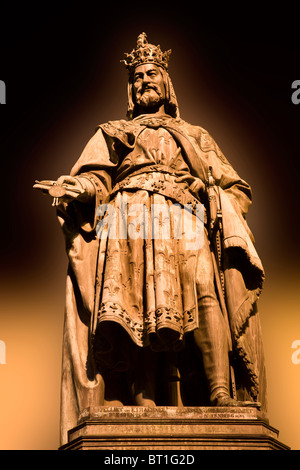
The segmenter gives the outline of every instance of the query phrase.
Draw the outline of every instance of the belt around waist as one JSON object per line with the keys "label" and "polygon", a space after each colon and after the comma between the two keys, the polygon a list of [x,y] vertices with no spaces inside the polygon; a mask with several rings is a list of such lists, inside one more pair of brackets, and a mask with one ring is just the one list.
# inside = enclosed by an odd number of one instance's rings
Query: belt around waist
{"label": "belt around waist", "polygon": [[[111,200],[117,192],[127,190],[145,190],[153,193],[160,194],[185,206],[189,209],[195,214],[197,213],[197,204],[203,206],[199,200],[190,193],[188,189],[184,188],[175,182],[176,175],[166,170],[162,171],[156,167],[153,169],[147,168],[148,171],[137,171],[116,184],[113,188],[111,194]],[[203,213],[204,207],[203,207],[201,213]],[[206,216],[204,218],[206,221]]]}

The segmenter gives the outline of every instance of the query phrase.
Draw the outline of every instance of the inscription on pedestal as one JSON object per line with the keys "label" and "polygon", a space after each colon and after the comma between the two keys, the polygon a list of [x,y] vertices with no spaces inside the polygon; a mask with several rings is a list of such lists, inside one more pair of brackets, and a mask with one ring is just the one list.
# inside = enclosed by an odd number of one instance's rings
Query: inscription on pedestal
{"label": "inscription on pedestal", "polygon": [[78,425],[69,432],[69,442],[61,449],[101,449],[130,450],[198,450],[205,449],[209,450],[258,449],[288,449],[288,447],[278,441],[278,431],[270,425],[264,413],[255,408],[232,407],[226,409],[218,407],[186,407],[182,408],[170,407],[91,407],[80,412]]}

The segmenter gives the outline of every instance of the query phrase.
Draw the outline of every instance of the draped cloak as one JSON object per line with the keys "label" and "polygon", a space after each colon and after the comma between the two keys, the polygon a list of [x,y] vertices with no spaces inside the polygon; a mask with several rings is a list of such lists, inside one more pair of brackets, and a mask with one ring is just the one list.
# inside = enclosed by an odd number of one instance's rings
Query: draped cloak
{"label": "draped cloak", "polygon": [[103,290],[102,279],[107,255],[105,238],[97,237],[97,228],[102,215],[97,208],[109,201],[116,184],[126,177],[125,173],[116,180],[117,171],[126,155],[133,151],[142,132],[146,129],[164,129],[171,135],[181,150],[184,161],[193,177],[206,181],[209,167],[220,190],[220,197],[223,214],[223,238],[222,242],[225,264],[226,301],[237,366],[237,393],[240,400],[259,400],[266,411],[266,383],[260,323],[257,301],[263,286],[264,270],[254,246],[254,240],[245,218],[252,199],[250,186],[240,178],[207,131],[199,126],[194,126],[181,119],[164,115],[159,117],[141,116],[130,121],[110,121],[99,126],[71,171],[71,175],[87,176],[94,185],[96,195],[93,204],[75,202],[59,205],[58,217],[64,232],[69,263],[66,287],[66,301],[63,348],[61,399],[61,444],[67,443],[67,431],[77,424],[78,413],[89,406],[105,405],[104,393],[105,385],[103,377],[95,364],[92,341],[98,322],[98,316]]}

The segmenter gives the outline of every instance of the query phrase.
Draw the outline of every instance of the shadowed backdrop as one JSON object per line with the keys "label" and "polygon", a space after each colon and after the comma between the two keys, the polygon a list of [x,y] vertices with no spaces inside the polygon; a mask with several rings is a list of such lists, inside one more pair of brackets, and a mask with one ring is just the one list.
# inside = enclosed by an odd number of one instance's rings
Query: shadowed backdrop
{"label": "shadowed backdrop", "polygon": [[[114,8],[66,2],[61,6],[53,4],[49,8],[18,5],[3,12],[6,25],[1,32],[1,52],[0,79],[6,83],[6,105],[0,107],[1,196],[0,339],[6,346],[6,364],[0,364],[0,449],[57,449],[59,441],[59,399],[65,280],[67,265],[63,239],[50,198],[31,189],[35,179],[53,179],[68,173],[98,124],[109,120],[125,118],[127,103],[127,73],[119,61],[135,47],[138,34],[145,31],[150,42],[161,45],[162,50],[172,49],[169,70],[178,100],[181,116],[184,120],[207,129],[237,171],[252,187],[254,202],[247,219],[256,239],[256,247],[266,269],[266,283],[260,302],[268,379],[270,424],[280,430],[279,439],[294,449],[300,449],[299,423],[300,364],[292,364],[292,342],[300,339],[299,248],[298,194],[299,176],[299,136],[300,106],[292,104],[292,82],[300,78],[296,38],[296,16],[282,10],[265,16],[257,9],[229,9],[211,11],[200,5],[199,11],[191,1],[180,7],[167,2],[154,6],[131,3]],[[17,414],[18,424],[11,417]]]}

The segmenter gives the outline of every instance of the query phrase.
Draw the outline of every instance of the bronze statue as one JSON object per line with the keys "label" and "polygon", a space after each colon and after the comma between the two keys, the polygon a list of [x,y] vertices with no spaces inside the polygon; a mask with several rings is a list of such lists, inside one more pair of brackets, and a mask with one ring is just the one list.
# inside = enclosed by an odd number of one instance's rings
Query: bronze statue
{"label": "bronze statue", "polygon": [[168,71],[169,51],[163,53],[159,47],[148,43],[146,33],[138,37],[136,48],[123,61],[129,73],[127,120],[110,121],[99,126],[68,176],[62,176],[56,181],[42,181],[34,185],[52,195],[65,237],[69,264],[67,283],[62,376],[61,415],[62,443],[68,430],[76,424],[79,411],[91,405],[108,406],[138,405],[143,406],[256,406],[266,410],[266,384],[259,316],[256,303],[262,289],[264,272],[245,218],[251,201],[251,188],[237,174],[206,130],[188,123],[180,118],[177,100]]}

